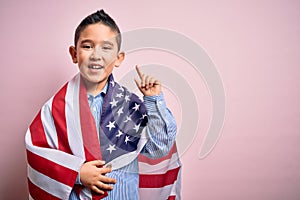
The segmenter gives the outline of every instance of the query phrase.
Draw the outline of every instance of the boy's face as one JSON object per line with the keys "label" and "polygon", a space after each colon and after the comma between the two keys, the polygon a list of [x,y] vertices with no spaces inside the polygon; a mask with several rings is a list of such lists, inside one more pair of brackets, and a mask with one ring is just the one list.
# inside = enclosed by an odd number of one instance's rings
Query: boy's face
{"label": "boy's face", "polygon": [[109,76],[111,74],[114,67],[118,67],[122,62],[124,58],[124,52],[119,53],[118,50],[117,40],[116,39],[117,33],[111,30],[111,28],[101,23],[95,23],[87,26],[81,33],[76,48],[72,46],[69,50],[72,57],[73,62],[78,64],[79,69],[84,81],[89,90],[95,86],[100,86],[102,89],[106,83]]}

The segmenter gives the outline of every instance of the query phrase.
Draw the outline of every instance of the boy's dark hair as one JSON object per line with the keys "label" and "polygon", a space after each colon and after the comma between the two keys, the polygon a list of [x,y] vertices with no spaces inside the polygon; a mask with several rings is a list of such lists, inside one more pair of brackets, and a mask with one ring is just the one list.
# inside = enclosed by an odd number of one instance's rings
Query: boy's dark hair
{"label": "boy's dark hair", "polygon": [[116,42],[117,40],[118,50],[120,50],[121,44],[121,34],[119,29],[117,25],[113,19],[106,13],[105,13],[103,9],[96,11],[98,12],[93,13],[85,18],[86,19],[83,19],[76,29],[75,34],[74,40],[75,46],[76,47],[81,33],[88,25],[92,24],[101,23],[111,28],[111,30],[117,33]]}

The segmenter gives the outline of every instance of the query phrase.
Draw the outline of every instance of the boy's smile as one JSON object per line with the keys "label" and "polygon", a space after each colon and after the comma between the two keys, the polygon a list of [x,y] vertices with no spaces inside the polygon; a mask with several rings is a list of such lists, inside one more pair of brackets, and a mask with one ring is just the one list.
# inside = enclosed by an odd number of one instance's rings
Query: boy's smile
{"label": "boy's smile", "polygon": [[82,79],[84,82],[87,89],[87,92],[95,95],[99,93],[104,87],[110,74],[111,74],[114,67],[118,67],[122,62],[124,58],[124,52],[118,52],[118,46],[116,38],[117,33],[111,30],[111,28],[101,23],[95,23],[87,26],[81,33],[78,41],[75,47],[71,46],[69,50],[72,57],[73,62],[78,64]]}

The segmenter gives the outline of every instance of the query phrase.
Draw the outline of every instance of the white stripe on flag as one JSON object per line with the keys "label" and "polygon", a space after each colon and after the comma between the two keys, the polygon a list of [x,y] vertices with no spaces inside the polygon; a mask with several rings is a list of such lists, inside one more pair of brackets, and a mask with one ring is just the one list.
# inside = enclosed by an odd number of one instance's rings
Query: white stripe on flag
{"label": "white stripe on flag", "polygon": [[147,164],[149,163],[139,162],[139,170],[141,174],[146,174],[144,173],[151,174],[162,174],[168,171],[168,170],[176,168],[180,166],[180,161],[179,163],[178,158],[179,160],[178,153],[176,152],[172,154],[171,158],[163,161],[157,164],[153,165]]}
{"label": "white stripe on flag", "polygon": [[30,136],[30,132],[28,129],[28,132],[29,134],[26,134],[26,144],[27,150],[28,150],[34,154],[35,154],[44,158],[46,158],[51,161],[57,164],[73,170],[76,171],[78,171],[80,166],[81,166],[84,161],[84,159],[77,157],[61,151],[55,149],[43,148],[35,146],[32,145],[31,136]]}
{"label": "white stripe on flag", "polygon": [[66,116],[66,120],[68,139],[69,144],[73,154],[82,158],[85,158],[85,154],[83,146],[83,142],[80,123],[79,118],[80,120],[79,113],[79,86],[80,82],[79,80],[79,76],[75,76],[77,77],[73,79],[68,84],[65,98],[66,106],[65,110]]}
{"label": "white stripe on flag", "polygon": [[58,149],[58,139],[57,134],[52,115],[52,105],[53,97],[48,101],[46,103],[42,108],[41,111],[41,119],[45,133],[48,145],[52,148]]}
{"label": "white stripe on flag", "polygon": [[33,184],[50,194],[59,198],[64,199],[68,199],[68,196],[65,195],[68,194],[71,192],[72,188],[53,179],[52,179],[49,177],[42,174],[30,167],[30,165],[27,165],[28,173],[28,177]]}
{"label": "white stripe on flag", "polygon": [[153,197],[156,197],[156,199],[163,200],[169,199],[168,198],[172,190],[173,185],[167,185],[167,186],[160,188],[141,188],[139,189],[140,199],[153,199]]}

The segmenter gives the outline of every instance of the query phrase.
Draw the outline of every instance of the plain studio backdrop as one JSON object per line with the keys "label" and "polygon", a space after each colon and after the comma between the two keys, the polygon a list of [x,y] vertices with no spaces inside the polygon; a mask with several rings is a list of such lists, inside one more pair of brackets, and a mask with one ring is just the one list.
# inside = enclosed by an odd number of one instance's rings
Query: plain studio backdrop
{"label": "plain studio backdrop", "polygon": [[[77,0],[53,1],[20,1],[12,0],[0,2],[1,46],[1,95],[0,148],[1,162],[0,199],[6,200],[27,199],[26,158],[24,140],[26,129],[45,101],[51,97],[63,84],[77,73],[77,67],[71,61],[67,48],[72,44],[75,28],[84,17],[97,10],[103,8],[116,20],[123,32],[148,27],[153,27],[170,30],[184,35],[194,41],[205,50],[215,65],[224,84],[226,99],[226,112],[224,125],[219,140],[211,153],[203,159],[199,159],[199,151],[210,124],[212,102],[203,77],[194,77],[189,69],[189,65],[178,56],[159,50],[142,50],[130,53],[121,68],[114,73],[119,80],[137,64],[159,63],[177,72],[193,90],[198,104],[193,106],[199,110],[197,129],[195,133],[179,133],[183,135],[194,134],[193,140],[180,156],[183,163],[182,184],[182,195],[184,200],[219,200],[223,199],[264,200],[298,200],[300,196],[300,100],[300,69],[300,50],[299,1],[286,0],[240,1],[235,0],[223,1],[135,1],[81,1]],[[183,97],[172,93],[172,88],[165,87],[166,97],[180,128],[183,122],[181,101]]]}

